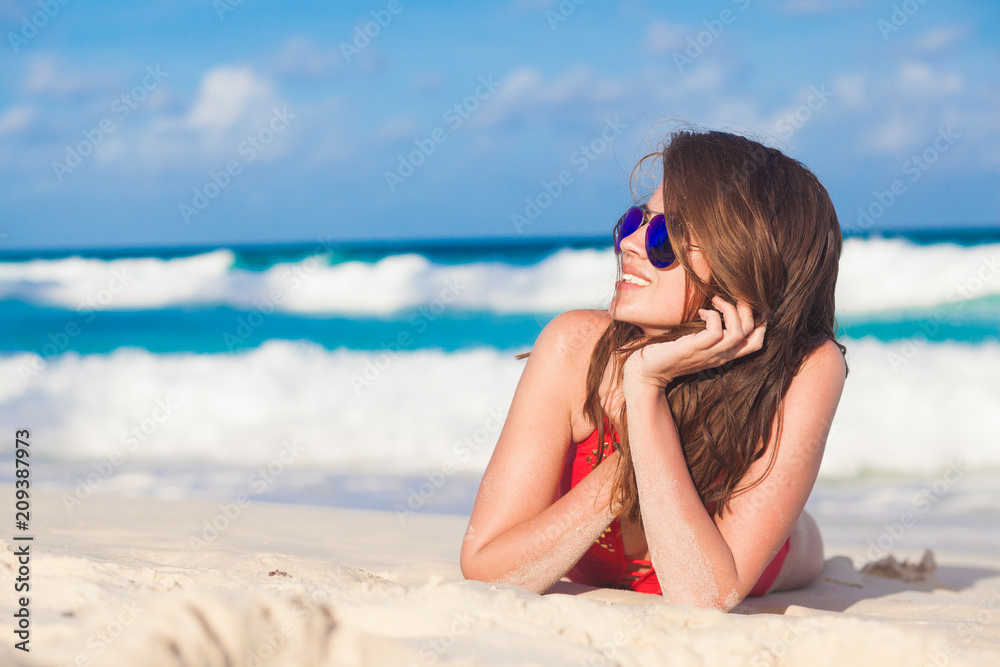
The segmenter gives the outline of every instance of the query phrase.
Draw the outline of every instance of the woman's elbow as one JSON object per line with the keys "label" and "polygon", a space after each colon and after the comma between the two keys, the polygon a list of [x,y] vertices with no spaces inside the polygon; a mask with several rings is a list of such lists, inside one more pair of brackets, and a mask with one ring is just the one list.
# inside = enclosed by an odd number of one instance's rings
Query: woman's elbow
{"label": "woman's elbow", "polygon": [[463,576],[466,580],[470,580],[481,581],[487,583],[493,583],[492,579],[485,570],[483,560],[478,546],[467,544],[463,546],[460,555],[460,569]]}
{"label": "woman's elbow", "polygon": [[713,609],[728,613],[740,603],[746,596],[746,594],[741,594],[737,588],[733,588],[726,595],[716,595],[710,596],[699,601],[694,605],[706,609]]}
{"label": "woman's elbow", "polygon": [[460,569],[462,574],[465,579],[478,579],[476,565],[476,550],[467,548],[463,545],[460,555]]}

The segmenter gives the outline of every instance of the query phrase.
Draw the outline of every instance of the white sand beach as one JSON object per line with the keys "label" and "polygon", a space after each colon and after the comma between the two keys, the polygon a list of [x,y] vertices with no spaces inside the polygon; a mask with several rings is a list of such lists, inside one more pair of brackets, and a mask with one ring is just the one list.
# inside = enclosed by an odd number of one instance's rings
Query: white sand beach
{"label": "white sand beach", "polygon": [[[15,649],[9,629],[0,651],[3,665],[112,665],[154,667],[169,665],[627,665],[973,665],[1000,665],[1000,559],[959,553],[936,553],[937,567],[932,572],[884,576],[858,573],[862,555],[834,544],[826,547],[827,560],[821,579],[804,589],[745,600],[730,614],[662,603],[657,596],[560,582],[543,596],[515,587],[463,580],[458,563],[459,546],[466,526],[465,517],[412,514],[403,523],[394,513],[257,502],[226,507],[204,500],[162,500],[105,494],[92,496],[68,513],[57,491],[45,490],[34,493],[30,572],[30,654]],[[5,537],[0,545],[0,583],[5,591],[2,614],[11,628],[14,610],[15,542]]]}

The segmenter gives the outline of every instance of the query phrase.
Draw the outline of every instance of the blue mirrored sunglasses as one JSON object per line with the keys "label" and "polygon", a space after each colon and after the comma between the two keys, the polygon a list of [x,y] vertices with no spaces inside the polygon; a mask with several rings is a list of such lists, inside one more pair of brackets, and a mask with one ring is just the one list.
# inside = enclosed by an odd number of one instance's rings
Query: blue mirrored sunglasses
{"label": "blue mirrored sunglasses", "polygon": [[667,268],[677,260],[668,236],[666,217],[662,214],[655,214],[639,206],[633,206],[620,218],[614,229],[614,242],[616,255],[621,253],[621,241],[629,236],[642,226],[647,213],[653,214],[648,223],[645,237],[646,255],[653,266],[659,269]]}

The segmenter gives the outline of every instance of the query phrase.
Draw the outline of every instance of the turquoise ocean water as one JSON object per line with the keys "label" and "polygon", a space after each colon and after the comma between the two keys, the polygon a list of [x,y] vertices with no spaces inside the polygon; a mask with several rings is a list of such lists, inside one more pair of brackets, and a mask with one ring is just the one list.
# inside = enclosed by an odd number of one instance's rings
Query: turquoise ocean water
{"label": "turquoise ocean water", "polygon": [[[0,415],[4,424],[33,429],[41,480],[76,488],[67,504],[104,491],[227,498],[241,490],[261,499],[395,509],[405,521],[406,511],[468,512],[523,365],[513,355],[525,351],[552,316],[571,308],[606,308],[613,290],[614,255],[604,239],[562,239],[527,242],[482,241],[352,245],[318,241],[295,246],[1,255],[0,263]],[[852,368],[813,499],[816,511],[877,513],[873,480],[893,479],[914,494],[933,485],[956,460],[969,472],[933,504],[932,518],[997,514],[979,499],[1000,465],[1000,230],[847,238],[837,293],[838,322]],[[889,494],[886,508],[912,505],[913,498]]]}

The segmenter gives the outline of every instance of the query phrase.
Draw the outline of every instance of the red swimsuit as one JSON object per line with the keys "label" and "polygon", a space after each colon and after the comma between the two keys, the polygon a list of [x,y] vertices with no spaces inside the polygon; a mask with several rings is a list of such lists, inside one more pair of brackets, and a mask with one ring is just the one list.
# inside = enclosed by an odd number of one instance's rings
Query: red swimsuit
{"label": "red swimsuit", "polygon": [[[644,593],[661,595],[661,589],[651,561],[625,558],[619,519],[615,518],[609,526],[577,563],[566,575],[571,581],[595,586],[628,589]],[[560,483],[558,498],[563,496],[593,470],[596,464],[597,448],[597,428],[585,441],[570,446]],[[748,596],[760,596],[765,594],[776,579],[790,546],[790,539],[787,539],[767,566]],[[606,430],[604,457],[614,452]],[[642,574],[636,572],[646,566],[650,569]]]}

